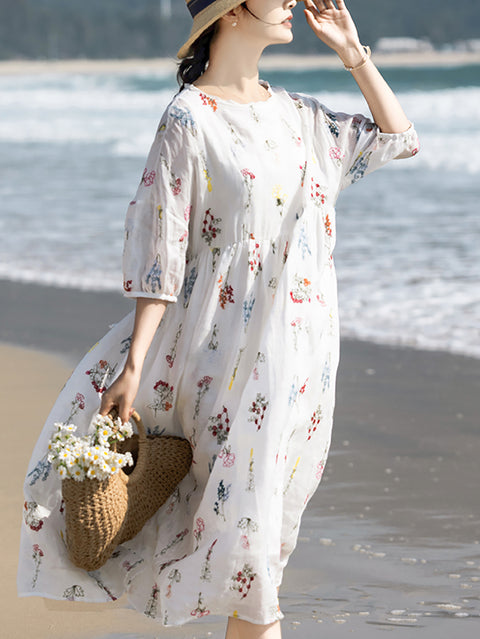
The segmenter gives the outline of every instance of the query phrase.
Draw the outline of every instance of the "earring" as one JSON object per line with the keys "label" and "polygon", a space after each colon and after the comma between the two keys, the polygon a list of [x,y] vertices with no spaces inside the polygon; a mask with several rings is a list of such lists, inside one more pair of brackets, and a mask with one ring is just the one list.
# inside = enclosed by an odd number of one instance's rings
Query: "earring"
{"label": "earring", "polygon": [[237,26],[237,22],[236,21],[232,23],[232,26],[235,27]]}

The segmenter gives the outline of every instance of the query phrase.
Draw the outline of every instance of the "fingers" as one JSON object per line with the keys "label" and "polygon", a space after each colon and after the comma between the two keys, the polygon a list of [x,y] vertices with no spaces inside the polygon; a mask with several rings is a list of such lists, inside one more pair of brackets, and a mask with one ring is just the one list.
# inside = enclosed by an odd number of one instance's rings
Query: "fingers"
{"label": "fingers", "polygon": [[108,397],[108,395],[104,395],[102,398],[101,405],[100,404],[99,414],[103,416],[106,416],[111,410],[117,406],[115,402]]}
{"label": "fingers", "polygon": [[118,409],[118,413],[122,423],[128,422],[130,418],[134,411],[134,409],[131,405],[125,404],[120,403],[120,405]]}
{"label": "fingers", "polygon": [[346,9],[345,2],[342,0],[337,0],[336,3],[332,0],[304,0],[304,3],[307,9],[311,10],[314,13],[330,10],[336,10],[338,7],[338,10]]}

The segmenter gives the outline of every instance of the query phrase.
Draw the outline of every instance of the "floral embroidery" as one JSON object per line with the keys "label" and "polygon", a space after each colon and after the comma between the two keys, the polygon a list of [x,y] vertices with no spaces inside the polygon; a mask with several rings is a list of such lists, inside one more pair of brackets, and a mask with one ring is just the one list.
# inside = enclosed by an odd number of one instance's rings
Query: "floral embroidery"
{"label": "floral embroidery", "polygon": [[170,351],[166,356],[166,360],[169,368],[172,368],[176,358],[178,341],[181,335],[182,331],[183,324],[180,323],[177,330],[175,337],[174,342]]}
{"label": "floral embroidery", "polygon": [[309,441],[314,433],[317,429],[317,427],[321,420],[322,416],[322,409],[320,403],[316,409],[313,413],[310,419],[311,423],[308,429],[308,434],[307,441]]}
{"label": "floral embroidery", "polygon": [[166,514],[170,514],[174,511],[175,505],[180,503],[181,502],[181,498],[180,491],[179,487],[177,486],[169,498],[168,502],[168,506],[166,509]]}
{"label": "floral embroidery", "polygon": [[167,591],[165,596],[170,599],[172,592],[172,587],[173,583],[179,583],[181,580],[181,572],[177,569],[172,569],[169,574],[167,578],[170,582],[168,586],[167,587]]}
{"label": "floral embroidery", "polygon": [[336,146],[332,146],[329,150],[329,158],[334,162],[336,166],[340,167],[342,164],[344,158],[344,154],[340,148]]}
{"label": "floral embroidery", "polygon": [[243,314],[244,328],[246,332],[251,318],[252,312],[256,298],[252,292],[248,300],[244,300],[243,305]]}
{"label": "floral embroidery", "polygon": [[360,151],[354,163],[347,174],[352,176],[352,184],[356,182],[363,177],[368,167],[369,160],[372,152],[364,153]]}
{"label": "floral embroidery", "polygon": [[298,379],[296,376],[295,379],[292,383],[290,391],[289,398],[288,402],[289,406],[293,406],[297,400],[299,394],[304,394],[308,380],[308,377],[304,382],[303,386],[299,387],[298,384]]}
{"label": "floral embroidery", "polygon": [[218,458],[222,460],[222,465],[227,468],[229,468],[233,466],[235,462],[235,457],[236,459],[235,453],[231,452],[231,447],[230,445],[222,448],[222,449],[218,455]]}
{"label": "floral embroidery", "polygon": [[155,583],[152,588],[150,596],[147,602],[146,607],[144,613],[147,617],[155,618],[157,613],[157,608],[159,592],[160,592],[157,584]]}
{"label": "floral embroidery", "polygon": [[208,549],[203,566],[202,567],[200,575],[200,579],[203,581],[211,581],[212,576],[211,563],[211,558],[215,544],[217,543],[218,539],[215,539]]}
{"label": "floral embroidery", "polygon": [[290,324],[293,330],[293,339],[294,349],[298,351],[299,341],[299,336],[303,333],[310,334],[310,327],[303,317],[298,316],[293,319]]}
{"label": "floral embroidery", "polygon": [[212,329],[210,340],[208,344],[208,349],[213,350],[217,350],[219,343],[217,338],[218,328],[217,324],[215,323]]}
{"label": "floral embroidery", "polygon": [[324,393],[330,386],[330,374],[331,370],[330,363],[329,359],[325,362],[321,377],[322,389]]}
{"label": "floral embroidery", "polygon": [[169,549],[178,544],[185,538],[189,531],[187,528],[180,532],[160,551],[156,556],[160,555],[164,555]]}
{"label": "floral embroidery", "polygon": [[203,105],[205,105],[210,106],[213,110],[214,112],[217,111],[217,103],[215,99],[203,93],[200,93],[200,97],[202,101]]}
{"label": "floral embroidery", "polygon": [[254,463],[253,448],[251,448],[250,453],[248,472],[247,479],[246,491],[251,492],[255,491],[255,482],[254,467]]}
{"label": "floral embroidery", "polygon": [[[231,304],[235,303],[234,296],[234,288],[225,281],[219,292],[219,303],[221,308],[224,309],[226,308],[226,304]],[[219,281],[221,284],[222,276]]]}
{"label": "floral embroidery", "polygon": [[221,233],[221,229],[219,225],[222,220],[219,218],[215,218],[211,212],[211,207],[205,213],[203,221],[202,229],[201,233],[203,238],[210,247],[213,240],[216,239],[217,235]]}
{"label": "floral embroidery", "polygon": [[311,181],[311,186],[310,195],[316,206],[321,206],[325,203],[326,199],[326,195],[321,191],[326,190],[325,187],[320,186],[320,184],[316,182],[312,176]]}
{"label": "floral embroidery", "polygon": [[328,112],[326,113],[325,114],[325,120],[330,131],[334,136],[338,138],[340,133],[340,129],[337,121],[337,117],[334,113]]}
{"label": "floral embroidery", "polygon": [[208,390],[213,379],[211,376],[203,376],[197,383],[197,396],[195,406],[193,419],[197,418],[199,413],[201,400]]}
{"label": "floral embroidery", "polygon": [[195,265],[191,270],[189,274],[185,277],[184,284],[184,308],[188,307],[190,299],[198,273]]}
{"label": "floral embroidery", "polygon": [[262,425],[269,402],[266,400],[265,396],[260,393],[257,393],[256,400],[252,402],[248,410],[253,414],[249,417],[248,421],[253,421],[257,427],[257,431],[259,431]]}
{"label": "floral embroidery", "polygon": [[250,547],[250,543],[249,538],[250,534],[254,533],[258,531],[258,524],[253,521],[250,517],[243,517],[238,521],[237,527],[244,531],[245,531],[241,538],[241,544],[243,548],[248,550]]}
{"label": "floral embroidery", "polygon": [[332,229],[332,225],[328,214],[326,214],[324,221],[325,229],[327,236],[332,237],[332,233],[333,233]]}
{"label": "floral embroidery", "polygon": [[32,582],[32,590],[36,587],[37,582],[40,568],[42,560],[44,556],[44,552],[43,551],[38,544],[34,544],[32,548],[32,556],[34,563],[34,572]]}
{"label": "floral embroidery", "polygon": [[198,599],[197,607],[193,610],[192,610],[190,614],[195,617],[200,618],[202,617],[210,614],[210,612],[206,607],[203,601],[202,594],[203,593],[199,592]]}
{"label": "floral embroidery", "polygon": [[153,388],[155,395],[155,400],[147,406],[153,409],[156,416],[157,411],[161,411],[168,412],[173,407],[174,391],[174,386],[163,380],[158,380],[155,384]]}
{"label": "floral embroidery", "polygon": [[48,477],[51,469],[51,465],[47,458],[46,454],[36,465],[34,469],[26,475],[28,478],[32,477],[29,485],[32,486],[41,478],[44,482]]}
{"label": "floral embroidery", "polygon": [[24,519],[25,523],[32,531],[36,532],[40,531],[44,523],[42,519],[38,517],[37,513],[38,505],[34,500],[29,502],[25,501],[24,506]]}
{"label": "floral embroidery", "polygon": [[83,588],[79,585],[74,584],[70,587],[66,589],[63,594],[63,598],[64,598],[70,601],[74,601],[80,598],[85,597],[85,593]]}
{"label": "floral embroidery", "polygon": [[239,349],[233,372],[231,378],[229,386],[229,390],[231,390],[239,367],[240,361],[244,351],[244,348],[240,348],[242,349]]}
{"label": "floral embroidery", "polygon": [[160,156],[160,161],[165,167],[169,174],[169,183],[173,196],[177,196],[181,193],[182,189],[182,182],[181,178],[176,176],[171,169],[167,160],[164,156]]}
{"label": "floral embroidery", "polygon": [[252,272],[255,278],[262,269],[262,266],[260,256],[260,247],[259,243],[255,241],[255,237],[250,233],[250,240],[253,240],[254,244],[250,243],[249,248],[248,259],[250,272]]}
{"label": "floral embroidery", "polygon": [[132,335],[129,336],[121,341],[122,347],[120,350],[120,353],[123,354],[127,352],[130,348],[132,339]]}
{"label": "floral embroidery", "polygon": [[161,275],[162,271],[160,267],[160,257],[161,256],[157,255],[153,264],[150,270],[147,275],[145,282],[148,287],[152,293],[158,293],[161,289]]}
{"label": "floral embroidery", "polygon": [[[109,598],[112,602],[117,600],[117,598],[111,591],[101,580],[98,575],[94,572],[91,572],[90,575],[92,576],[100,590],[104,592]],[[141,562],[136,562],[139,563]]]}
{"label": "floral embroidery", "polygon": [[197,129],[196,124],[193,118],[191,112],[185,109],[182,109],[176,106],[172,106],[170,109],[170,116],[179,122],[183,126],[187,129],[195,136],[197,133]]}
{"label": "floral embroidery", "polygon": [[301,187],[303,187],[306,174],[307,166],[307,161],[304,161],[306,162],[302,165],[299,165],[299,167],[301,171]]}
{"label": "floral embroidery", "polygon": [[280,185],[276,184],[272,191],[272,195],[274,199],[277,209],[280,215],[283,215],[284,211],[285,204],[287,199],[287,196]]}
{"label": "floral embroidery", "polygon": [[205,523],[203,518],[199,517],[198,516],[195,523],[195,527],[192,534],[196,542],[195,551],[198,549],[202,536],[202,534],[205,530]]}
{"label": "floral embroidery", "polygon": [[244,207],[248,210],[250,208],[252,200],[253,182],[255,176],[252,172],[245,168],[241,170],[241,171],[247,191],[247,201]]}
{"label": "floral embroidery", "polygon": [[156,175],[156,171],[155,170],[149,171],[146,167],[143,173],[141,182],[144,186],[148,187],[152,185],[154,183]]}
{"label": "floral embroidery", "polygon": [[254,367],[252,372],[252,376],[254,380],[258,381],[259,377],[259,365],[260,363],[264,363],[266,360],[265,354],[261,352],[258,352],[255,360]]}
{"label": "floral embroidery", "polygon": [[294,466],[290,474],[289,479],[283,493],[285,495],[290,487],[294,477],[301,458],[302,457],[298,457]]}
{"label": "floral embroidery", "polygon": [[251,586],[257,574],[258,573],[253,572],[253,568],[247,562],[243,566],[242,570],[238,571],[232,578],[232,582],[230,589],[238,591],[242,599],[247,596],[251,588]]}
{"label": "floral embroidery", "polygon": [[300,230],[298,242],[298,247],[300,250],[302,255],[302,259],[305,260],[306,255],[311,255],[311,251],[310,247],[308,243],[305,226],[303,225]]}
{"label": "floral embroidery", "polygon": [[226,487],[222,478],[219,483],[217,489],[217,499],[214,504],[214,508],[213,509],[216,515],[220,516],[226,522],[226,518],[224,510],[224,506],[225,502],[229,499],[230,494],[231,484]]}
{"label": "floral embroidery", "polygon": [[294,288],[290,292],[290,296],[291,300],[295,303],[311,302],[312,289],[311,282],[307,278],[303,278],[295,274],[294,280],[295,284]]}
{"label": "floral embroidery", "polygon": [[98,393],[103,393],[107,388],[107,383],[115,374],[117,364],[111,366],[107,361],[102,359],[89,370],[85,374],[89,376],[93,387]]}
{"label": "floral embroidery", "polygon": [[215,437],[218,445],[222,444],[228,439],[228,435],[230,431],[228,411],[224,405],[222,411],[215,416],[209,417],[209,422],[208,431],[212,433],[213,437]]}

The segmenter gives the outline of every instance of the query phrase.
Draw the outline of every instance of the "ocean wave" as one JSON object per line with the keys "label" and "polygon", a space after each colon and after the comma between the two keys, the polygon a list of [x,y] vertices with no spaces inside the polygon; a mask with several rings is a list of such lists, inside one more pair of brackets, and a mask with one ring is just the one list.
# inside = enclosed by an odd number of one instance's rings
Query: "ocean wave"
{"label": "ocean wave", "polygon": [[[392,161],[378,177],[376,173],[343,193],[338,204],[338,241],[335,256],[338,271],[342,334],[377,342],[448,351],[480,357],[480,318],[478,248],[480,241],[480,220],[478,213],[480,158],[480,87],[459,87],[420,91],[402,91],[399,99],[420,134],[421,151],[413,160]],[[0,141],[9,163],[4,165],[0,187],[2,250],[0,258],[0,277],[10,280],[86,290],[121,292],[121,250],[124,216],[160,118],[176,87],[170,78],[148,75],[127,77],[69,76],[0,78]],[[324,91],[313,94],[333,111],[367,112],[365,103],[358,91]]]}
{"label": "ocean wave", "polygon": [[[156,90],[128,90],[128,86],[120,88],[118,80],[106,82],[86,77],[59,84],[58,80],[48,85],[38,80],[31,86],[10,86],[0,82],[1,107],[0,128],[0,141],[10,145],[34,144],[57,145],[74,144],[107,145],[112,158],[146,156],[162,113],[176,89],[173,85]],[[420,133],[421,149],[415,169],[465,171],[473,175],[480,174],[480,86],[426,91],[403,92],[399,94],[400,102]],[[351,92],[335,91],[313,94],[329,108],[349,112],[368,112],[362,96]],[[392,163],[390,170],[414,170],[408,163]]]}

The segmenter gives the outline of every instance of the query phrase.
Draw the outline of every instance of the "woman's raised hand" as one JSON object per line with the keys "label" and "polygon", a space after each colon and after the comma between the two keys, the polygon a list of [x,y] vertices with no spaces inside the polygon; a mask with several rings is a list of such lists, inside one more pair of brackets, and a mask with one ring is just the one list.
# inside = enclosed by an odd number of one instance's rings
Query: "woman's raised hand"
{"label": "woman's raised hand", "polygon": [[[351,61],[343,59],[350,53],[355,56],[354,50],[357,53],[361,47],[356,26],[343,0],[336,0],[336,4],[333,0],[304,0],[305,7],[304,12],[308,23],[317,37],[336,52],[341,57],[344,62]],[[353,65],[361,60],[353,60]],[[356,56],[358,59],[358,52]]]}

